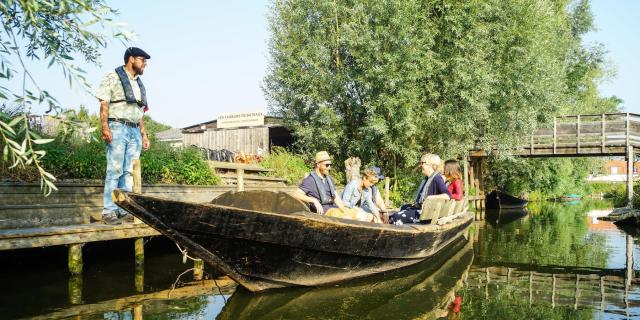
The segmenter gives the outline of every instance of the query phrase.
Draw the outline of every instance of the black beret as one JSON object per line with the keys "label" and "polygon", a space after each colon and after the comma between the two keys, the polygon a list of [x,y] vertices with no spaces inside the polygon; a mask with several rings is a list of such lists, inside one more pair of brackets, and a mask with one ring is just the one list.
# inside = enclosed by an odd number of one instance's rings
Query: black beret
{"label": "black beret", "polygon": [[134,57],[144,57],[145,59],[149,59],[151,58],[149,54],[148,54],[143,50],[139,48],[135,47],[130,47],[125,50],[124,58],[125,62],[127,61],[129,57],[133,56]]}

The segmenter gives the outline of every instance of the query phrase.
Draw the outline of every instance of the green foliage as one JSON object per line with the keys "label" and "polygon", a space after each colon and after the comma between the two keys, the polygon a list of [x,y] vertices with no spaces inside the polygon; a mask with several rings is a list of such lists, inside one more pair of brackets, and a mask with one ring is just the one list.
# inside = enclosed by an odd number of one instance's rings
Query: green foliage
{"label": "green foliage", "polygon": [[2,105],[9,105],[21,111],[9,120],[0,120],[0,146],[2,150],[4,168],[9,163],[9,169],[28,170],[31,166],[36,168],[41,180],[42,191],[47,195],[56,188],[54,184],[56,178],[50,173],[44,170],[43,159],[46,151],[36,145],[43,145],[49,142],[30,129],[28,116],[31,106],[44,104],[49,107],[48,113],[52,111],[59,114],[63,109],[52,95],[40,86],[27,67],[27,59],[49,61],[48,67],[55,65],[60,68],[70,86],[75,83],[88,90],[90,86],[87,81],[84,71],[73,63],[74,58],[80,57],[90,64],[97,64],[100,49],[106,46],[107,39],[114,38],[126,39],[131,35],[113,28],[115,32],[110,38],[101,32],[117,13],[101,0],[63,0],[57,1],[26,0],[22,1],[0,1],[0,21],[2,25],[0,32],[0,82],[15,83],[15,76],[20,78],[22,85],[21,90],[13,90],[7,85],[0,85],[0,101]]}
{"label": "green foliage", "polygon": [[292,1],[276,0],[272,7],[270,22],[272,36],[270,44],[271,57],[270,70],[265,80],[265,88],[272,112],[283,117],[296,136],[299,149],[304,153],[325,148],[340,159],[358,155],[365,163],[378,163],[388,172],[397,167],[406,168],[413,165],[422,149],[449,156],[462,155],[475,145],[488,149],[505,149],[516,145],[519,138],[550,118],[566,100],[565,65],[571,42],[570,18],[562,3],[547,0],[434,2],[421,0],[371,1],[367,0],[323,2],[303,0]]}
{"label": "green foliage", "polygon": [[305,160],[300,156],[282,147],[273,147],[270,154],[260,163],[262,167],[275,170],[266,175],[277,177],[284,178],[288,184],[299,184],[304,177],[305,174],[311,171],[310,167],[306,165]]}
{"label": "green foliage", "polygon": [[195,148],[188,148],[176,150],[166,143],[157,142],[147,151],[142,153],[141,157],[143,180],[148,183],[171,183],[197,185],[214,185],[220,183],[220,178],[211,171],[199,150]]}
{"label": "green foliage", "polygon": [[[403,173],[412,167],[423,150],[438,153],[445,158],[464,156],[471,149],[497,150],[498,156],[519,145],[535,129],[549,124],[553,116],[562,114],[614,112],[620,103],[617,97],[599,97],[596,84],[612,74],[604,63],[605,48],[599,44],[589,47],[582,45],[582,36],[594,27],[588,0],[568,1],[534,0],[498,1],[455,1],[435,2],[423,0],[345,1],[274,0],[271,10],[270,68],[264,86],[272,113],[283,117],[287,126],[293,129],[299,153],[310,154],[317,150],[327,150],[341,160],[351,156],[360,157],[364,163],[376,163],[394,178],[404,183]],[[508,169],[512,177],[520,177],[506,185],[504,171],[495,173],[496,186],[523,192],[539,189],[552,196],[569,191],[586,172],[585,168],[562,160],[550,159]],[[392,199],[406,199],[408,191],[395,188]],[[501,168],[513,163],[513,158],[493,162]]]}
{"label": "green foliage", "polygon": [[488,189],[498,188],[515,195],[522,195],[526,193],[539,192],[534,196],[542,199],[557,198],[567,194],[574,193],[589,194],[586,179],[587,175],[591,168],[601,166],[598,161],[588,158],[561,158],[539,159],[507,158],[490,157],[487,162],[486,169],[489,174],[485,178],[485,184]]}
{"label": "green foliage", "polygon": [[[195,185],[214,185],[220,183],[220,178],[212,172],[198,150],[191,148],[176,150],[161,142],[155,142],[148,151],[143,151],[141,155],[142,175],[143,183],[171,183]],[[50,143],[43,145],[43,151],[47,152],[47,161],[43,163],[44,169],[61,179],[103,180],[106,172],[106,148],[105,143],[99,140],[100,133],[94,132],[94,138],[88,142],[73,138],[60,136]],[[27,181],[34,181],[39,177],[35,168],[28,168],[19,172],[9,170],[6,165],[0,163],[0,175],[10,180]]]}

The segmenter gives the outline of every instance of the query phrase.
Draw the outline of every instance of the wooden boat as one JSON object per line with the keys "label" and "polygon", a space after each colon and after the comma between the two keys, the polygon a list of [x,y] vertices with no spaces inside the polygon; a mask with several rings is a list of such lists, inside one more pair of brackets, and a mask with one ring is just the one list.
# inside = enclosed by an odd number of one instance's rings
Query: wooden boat
{"label": "wooden boat", "polygon": [[439,319],[447,314],[450,304],[458,292],[463,286],[474,257],[472,241],[460,239],[434,256],[422,262],[404,269],[355,280],[326,287],[314,288],[292,288],[288,290],[273,290],[262,293],[254,294],[240,288],[229,299],[216,319],[220,320],[265,319],[295,319],[299,318],[312,319]]}
{"label": "wooden boat", "polygon": [[115,190],[113,196],[116,203],[147,224],[189,250],[190,254],[195,255],[251,291],[261,291],[266,289],[293,286],[317,286],[370,275],[412,265],[432,256],[458,238],[462,237],[473,220],[473,214],[466,212],[454,212],[451,206],[442,206],[450,213],[445,217],[435,216],[431,224],[416,224],[399,226],[378,224],[322,216],[308,212],[306,205],[283,192],[256,191],[228,192],[215,199],[209,204],[200,204],[168,200]]}
{"label": "wooden boat", "polygon": [[495,190],[486,195],[486,209],[510,209],[523,208],[527,205],[528,201],[523,199],[518,198],[503,192]]}

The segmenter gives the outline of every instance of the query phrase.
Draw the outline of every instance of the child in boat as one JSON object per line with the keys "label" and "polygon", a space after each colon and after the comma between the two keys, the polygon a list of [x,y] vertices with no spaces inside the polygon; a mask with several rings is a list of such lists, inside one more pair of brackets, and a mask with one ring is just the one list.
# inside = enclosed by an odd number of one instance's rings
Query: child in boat
{"label": "child in boat", "polygon": [[442,162],[439,156],[435,154],[426,153],[421,157],[420,166],[425,177],[424,177],[417,192],[414,204],[407,204],[402,206],[400,211],[390,216],[390,223],[400,225],[407,223],[420,223],[420,212],[425,199],[438,199],[436,198],[450,199],[451,195],[442,176],[437,170],[441,166]]}
{"label": "child in boat", "polygon": [[379,180],[381,174],[372,168],[367,168],[360,179],[355,179],[348,183],[343,192],[342,196],[342,200],[345,206],[348,208],[360,209],[374,217],[370,218],[375,222],[381,222],[382,220],[381,214],[381,210],[376,203],[375,198],[377,196],[374,192],[375,185]]}
{"label": "child in boat", "polygon": [[451,195],[451,198],[460,201],[464,195],[463,196],[462,180],[462,176],[459,162],[455,160],[452,159],[445,161],[444,170],[444,174],[449,191]]}

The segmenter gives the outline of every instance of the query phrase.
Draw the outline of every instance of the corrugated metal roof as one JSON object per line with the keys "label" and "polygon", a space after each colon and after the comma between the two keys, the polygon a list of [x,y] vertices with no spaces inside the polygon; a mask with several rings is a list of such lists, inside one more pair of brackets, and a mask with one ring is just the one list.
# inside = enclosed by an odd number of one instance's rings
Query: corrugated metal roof
{"label": "corrugated metal roof", "polygon": [[178,140],[182,139],[183,136],[180,128],[172,128],[170,129],[156,133],[156,138],[161,141],[174,140]]}

